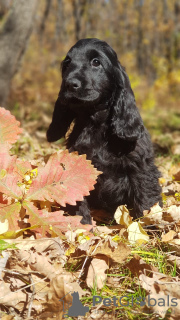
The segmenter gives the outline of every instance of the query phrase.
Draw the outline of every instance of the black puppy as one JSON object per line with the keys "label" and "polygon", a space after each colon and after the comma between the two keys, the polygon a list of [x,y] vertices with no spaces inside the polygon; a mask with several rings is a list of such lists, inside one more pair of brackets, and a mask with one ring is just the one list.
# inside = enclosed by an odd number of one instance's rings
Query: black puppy
{"label": "black puppy", "polygon": [[88,159],[92,161],[93,165],[99,170],[103,172],[98,178],[98,182],[95,186],[95,190],[91,191],[90,195],[81,202],[76,209],[76,213],[83,216],[82,223],[91,223],[90,208],[97,209],[104,209],[113,214],[119,205],[126,204],[129,209],[133,209],[132,214],[134,218],[140,217],[145,209],[148,209],[156,203],[161,201],[161,189],[158,183],[160,173],[155,165],[151,140],[136,106],[134,95],[130,85],[129,79],[124,69],[121,65],[114,50],[105,42],[97,39],[84,39],[77,42],[70,50],[62,63],[62,83],[60,92],[55,105],[52,122],[47,132],[47,138],[49,142],[55,141],[64,136],[72,121],[75,121],[74,127],[66,142],[66,145],[70,152],[76,151],[80,154],[86,154]]}

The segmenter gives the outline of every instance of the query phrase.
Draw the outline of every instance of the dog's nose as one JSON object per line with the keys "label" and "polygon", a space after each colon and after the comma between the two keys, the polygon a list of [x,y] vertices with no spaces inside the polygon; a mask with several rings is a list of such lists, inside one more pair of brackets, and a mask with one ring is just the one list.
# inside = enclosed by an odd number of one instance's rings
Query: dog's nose
{"label": "dog's nose", "polygon": [[66,85],[67,89],[69,89],[71,91],[76,91],[81,88],[81,82],[77,79],[70,79],[66,81]]}

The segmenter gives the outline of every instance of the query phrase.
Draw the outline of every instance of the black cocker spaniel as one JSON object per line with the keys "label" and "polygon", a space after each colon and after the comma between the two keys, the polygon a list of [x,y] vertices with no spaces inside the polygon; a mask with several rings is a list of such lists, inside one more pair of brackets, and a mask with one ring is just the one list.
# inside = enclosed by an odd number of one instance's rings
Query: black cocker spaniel
{"label": "black cocker spaniel", "polygon": [[83,216],[82,223],[91,223],[90,208],[97,209],[104,209],[112,215],[119,205],[126,204],[131,211],[134,218],[142,216],[143,210],[148,209],[158,202],[162,205],[161,198],[161,189],[158,182],[160,174],[154,163],[154,158],[151,140],[136,106],[135,100],[128,76],[118,60],[116,53],[106,42],[94,38],[79,40],[69,51],[62,63],[62,83],[58,98],[55,105],[52,122],[47,132],[47,138],[49,142],[55,141],[64,136],[73,120],[74,120],[74,127],[67,140],[66,145],[70,152],[76,151],[80,154],[86,154],[88,159],[92,161],[93,165],[99,170],[104,173],[99,176],[94,190],[90,192],[90,196],[86,197],[76,207],[76,214]]}

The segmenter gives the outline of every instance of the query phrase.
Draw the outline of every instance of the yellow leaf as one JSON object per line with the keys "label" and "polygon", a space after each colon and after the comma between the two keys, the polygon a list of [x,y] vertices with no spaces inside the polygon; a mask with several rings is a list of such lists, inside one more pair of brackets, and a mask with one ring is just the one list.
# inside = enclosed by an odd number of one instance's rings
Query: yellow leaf
{"label": "yellow leaf", "polygon": [[85,243],[87,241],[91,239],[89,237],[84,235],[83,233],[79,233],[77,236],[77,241],[81,244]]}
{"label": "yellow leaf", "polygon": [[84,234],[82,233],[87,231],[85,229],[76,229],[75,231],[77,235],[80,234]]}
{"label": "yellow leaf", "polygon": [[76,247],[74,245],[70,245],[69,249],[65,252],[66,257],[67,256],[71,256],[70,255],[75,252]]}
{"label": "yellow leaf", "polygon": [[30,172],[31,178],[33,178],[33,179],[37,177],[38,172],[38,168],[36,168],[30,171],[31,173]]}
{"label": "yellow leaf", "polygon": [[115,242],[119,242],[121,239],[119,235],[116,235],[111,239]]}
{"label": "yellow leaf", "polygon": [[123,225],[127,227],[131,224],[132,220],[131,215],[130,217],[129,211],[126,207],[125,205],[122,205],[118,207],[114,215],[114,219],[115,219],[117,223]]}
{"label": "yellow leaf", "polygon": [[2,234],[8,231],[9,223],[8,225],[8,221],[6,218],[4,222],[0,222],[0,234]]}
{"label": "yellow leaf", "polygon": [[149,237],[147,233],[144,230],[139,222],[134,222],[130,224],[127,229],[128,233],[128,238],[129,242],[133,243],[137,243],[147,242],[149,241]]}
{"label": "yellow leaf", "polygon": [[164,178],[159,178],[159,182],[161,185],[165,185],[166,183],[166,179]]}
{"label": "yellow leaf", "polygon": [[3,168],[0,172],[0,179],[2,179],[7,175],[7,171],[4,169]]}

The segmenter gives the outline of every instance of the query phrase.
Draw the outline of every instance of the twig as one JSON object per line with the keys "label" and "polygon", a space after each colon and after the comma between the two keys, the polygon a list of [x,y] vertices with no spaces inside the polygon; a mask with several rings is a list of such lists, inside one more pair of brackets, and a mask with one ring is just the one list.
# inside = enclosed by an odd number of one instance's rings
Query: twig
{"label": "twig", "polygon": [[[90,257],[89,254],[91,247],[90,247],[88,251],[87,256],[85,259],[82,267],[80,273],[78,277],[77,283],[79,283],[81,276],[82,276],[84,267],[89,257]],[[94,253],[96,250],[98,246],[99,246],[102,241],[101,239],[97,244],[95,248],[91,254],[91,255],[94,254]]]}
{"label": "twig", "polygon": [[29,274],[29,279],[33,289],[32,292],[31,297],[29,303],[29,305],[27,314],[27,318],[30,318],[31,315],[32,305],[35,293],[35,288],[31,274]]}

